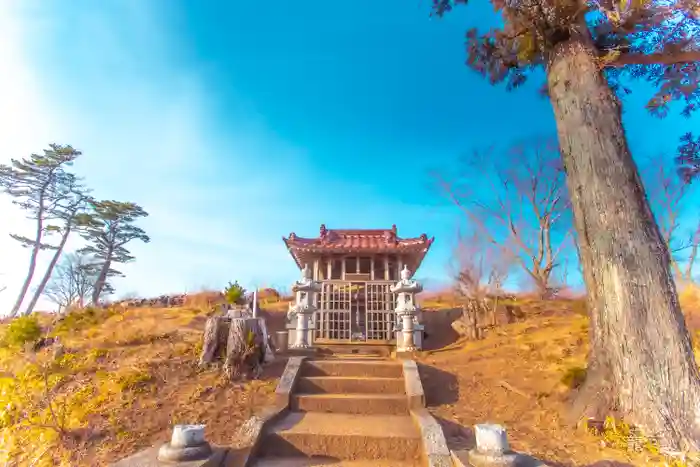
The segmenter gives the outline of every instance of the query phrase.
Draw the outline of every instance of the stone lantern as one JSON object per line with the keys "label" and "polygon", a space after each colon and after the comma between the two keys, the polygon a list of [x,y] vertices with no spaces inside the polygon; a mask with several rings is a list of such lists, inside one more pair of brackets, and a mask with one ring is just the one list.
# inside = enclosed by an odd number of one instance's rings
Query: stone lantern
{"label": "stone lantern", "polygon": [[296,301],[295,305],[291,307],[287,315],[290,321],[296,318],[295,338],[290,348],[303,349],[311,347],[309,340],[309,334],[311,319],[316,311],[315,302],[315,296],[321,289],[321,284],[313,279],[311,270],[307,263],[302,270],[302,279],[293,283],[292,290],[296,296]]}
{"label": "stone lantern", "polygon": [[416,344],[414,338],[416,318],[418,311],[415,301],[415,295],[422,291],[422,286],[418,281],[411,279],[411,273],[405,265],[400,274],[401,280],[391,287],[391,291],[397,294],[397,301],[395,311],[397,318],[397,327],[400,333],[397,337],[397,352],[410,352],[416,350]]}

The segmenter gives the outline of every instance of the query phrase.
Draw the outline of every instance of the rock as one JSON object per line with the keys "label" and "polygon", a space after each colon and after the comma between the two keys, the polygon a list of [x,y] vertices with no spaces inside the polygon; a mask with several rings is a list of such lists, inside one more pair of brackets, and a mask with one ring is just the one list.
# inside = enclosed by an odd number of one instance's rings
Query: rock
{"label": "rock", "polygon": [[512,323],[524,317],[524,314],[519,306],[510,304],[497,304],[494,311],[495,317],[495,321],[494,319],[496,325],[504,325]]}

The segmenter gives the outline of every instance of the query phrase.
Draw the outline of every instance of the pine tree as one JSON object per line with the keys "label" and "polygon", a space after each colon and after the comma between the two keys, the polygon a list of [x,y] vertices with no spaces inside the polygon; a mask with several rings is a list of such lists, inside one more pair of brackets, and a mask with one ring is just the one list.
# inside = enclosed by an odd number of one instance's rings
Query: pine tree
{"label": "pine tree", "polygon": [[46,246],[54,250],[54,254],[47,268],[41,281],[37,287],[30,302],[25,310],[24,314],[30,314],[36,305],[52,275],[53,271],[61,256],[70,234],[76,229],[84,228],[90,224],[91,216],[86,211],[91,199],[88,190],[81,184],[79,179],[69,173],[66,183],[67,196],[57,204],[52,213],[52,218],[62,223],[58,225],[52,224],[46,226],[47,236],[60,235],[60,240],[57,246]]}
{"label": "pine tree", "polygon": [[137,204],[129,202],[121,202],[108,200],[91,202],[93,210],[91,220],[82,234],[83,238],[89,242],[88,246],[81,249],[79,253],[92,255],[96,260],[95,266],[100,268],[92,292],[92,304],[98,304],[100,297],[108,286],[108,278],[122,276],[122,273],[112,267],[114,263],[128,263],[135,259],[126,247],[128,243],[134,240],[140,240],[147,243],[151,240],[142,229],[134,224],[140,218],[148,216],[147,212]]}
{"label": "pine tree", "polygon": [[678,154],[676,161],[679,167],[679,174],[685,182],[689,183],[696,179],[700,173],[700,137],[694,137],[691,133],[687,133],[681,138],[681,142],[678,149]]}
{"label": "pine tree", "polygon": [[[620,96],[631,91],[625,86],[630,78],[642,78],[658,86],[658,91],[650,99],[647,108],[659,117],[668,114],[672,100],[684,101],[683,113],[688,115],[700,104],[700,7],[697,0],[682,0],[675,2],[629,2],[566,0],[491,0],[496,10],[500,12],[505,26],[481,35],[475,28],[466,33],[467,65],[494,83],[505,82],[508,89],[519,87],[535,69],[545,68],[547,93],[553,108],[579,243],[591,322],[591,345],[587,380],[577,399],[579,409],[596,417],[614,410],[668,447],[700,449],[700,377],[670,269],[670,255],[650,209],[636,165],[631,156],[621,120]],[[441,16],[465,0],[433,0],[433,13]]]}
{"label": "pine tree", "polygon": [[37,259],[40,251],[51,247],[44,243],[44,236],[54,228],[48,223],[54,219],[63,202],[72,196],[73,186],[76,180],[74,175],[65,170],[82,153],[69,146],[51,144],[41,155],[35,154],[20,160],[12,159],[10,165],[0,164],[0,185],[6,193],[15,198],[12,202],[27,212],[29,219],[35,221],[35,231],[32,238],[10,233],[11,237],[21,243],[23,247],[31,248],[28,271],[15,303],[10,311],[10,316],[16,316],[28,291],[35,272]]}

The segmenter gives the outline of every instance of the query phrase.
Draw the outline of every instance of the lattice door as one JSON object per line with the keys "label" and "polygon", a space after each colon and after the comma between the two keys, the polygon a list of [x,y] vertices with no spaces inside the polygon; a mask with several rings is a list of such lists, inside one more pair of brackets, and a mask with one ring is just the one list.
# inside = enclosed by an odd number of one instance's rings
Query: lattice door
{"label": "lattice door", "polygon": [[323,282],[321,294],[319,301],[319,310],[316,312],[317,316],[315,334],[315,338],[321,340],[350,340],[352,331],[351,326],[351,291],[349,283]]}
{"label": "lattice door", "polygon": [[390,291],[391,282],[368,282],[365,289],[366,305],[366,332],[367,340],[374,340],[389,341],[393,339],[394,324],[395,320],[394,315],[394,311],[396,295]]}

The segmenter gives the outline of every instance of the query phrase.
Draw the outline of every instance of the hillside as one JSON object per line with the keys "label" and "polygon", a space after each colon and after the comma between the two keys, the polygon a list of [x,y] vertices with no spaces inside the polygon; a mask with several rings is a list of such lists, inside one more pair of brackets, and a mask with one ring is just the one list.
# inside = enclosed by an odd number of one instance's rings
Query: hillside
{"label": "hillside", "polygon": [[[53,328],[65,347],[65,354],[54,361],[50,349],[39,350],[34,357],[9,347],[0,348],[0,366],[7,372],[0,381],[0,447],[10,454],[0,454],[0,461],[12,460],[9,465],[23,465],[52,466],[101,465],[168,438],[172,423],[207,423],[207,436],[212,442],[230,444],[237,427],[258,408],[271,401],[276,382],[285,362],[281,358],[267,367],[261,380],[230,385],[214,370],[199,370],[196,364],[209,305],[207,300],[190,299],[182,306],[166,308],[117,308],[76,313]],[[456,336],[449,327],[450,297],[431,297],[425,302],[430,333],[426,351],[419,356],[430,408],[440,421],[452,448],[471,444],[469,427],[477,422],[492,421],[506,424],[514,449],[529,452],[556,466],[590,465],[603,459],[636,465],[654,465],[649,454],[629,453],[617,448],[603,446],[603,438],[566,427],[567,384],[585,365],[587,322],[580,300],[544,302],[520,299],[526,320],[492,330],[482,342],[455,343]],[[272,330],[281,328],[287,301],[265,303],[265,314]],[[684,294],[684,304],[692,308],[698,303],[696,293]],[[40,322],[47,327],[54,318],[41,314]]]}

